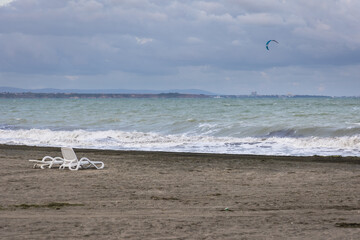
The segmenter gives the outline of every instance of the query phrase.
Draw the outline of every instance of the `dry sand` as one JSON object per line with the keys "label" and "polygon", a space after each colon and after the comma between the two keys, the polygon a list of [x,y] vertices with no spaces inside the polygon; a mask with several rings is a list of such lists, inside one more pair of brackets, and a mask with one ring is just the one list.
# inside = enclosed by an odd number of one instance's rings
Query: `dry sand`
{"label": "dry sand", "polygon": [[291,157],[172,153],[86,150],[75,149],[78,156],[103,161],[106,165],[104,170],[86,170],[74,171],[54,169],[33,169],[28,159],[40,159],[47,155],[60,156],[60,148],[46,148],[0,145],[0,239],[360,239],[360,158],[322,157]]}

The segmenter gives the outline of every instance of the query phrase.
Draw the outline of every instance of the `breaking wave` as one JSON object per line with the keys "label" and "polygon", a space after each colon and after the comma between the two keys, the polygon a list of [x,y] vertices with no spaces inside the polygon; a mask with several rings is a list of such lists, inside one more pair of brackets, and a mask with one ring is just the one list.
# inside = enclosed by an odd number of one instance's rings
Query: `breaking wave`
{"label": "breaking wave", "polygon": [[163,135],[158,133],[130,132],[116,130],[96,131],[77,130],[67,131],[56,131],[48,129],[20,129],[14,130],[4,129],[0,129],[0,144],[40,146],[69,146],[77,148],[111,149],[116,150],[168,151],[173,152],[221,153],[236,154],[284,155],[302,156],[317,155],[330,156],[331,155],[354,156],[360,156],[360,135],[335,137],[290,137],[294,133],[291,131],[286,131],[262,137],[222,137],[179,134],[173,135]]}

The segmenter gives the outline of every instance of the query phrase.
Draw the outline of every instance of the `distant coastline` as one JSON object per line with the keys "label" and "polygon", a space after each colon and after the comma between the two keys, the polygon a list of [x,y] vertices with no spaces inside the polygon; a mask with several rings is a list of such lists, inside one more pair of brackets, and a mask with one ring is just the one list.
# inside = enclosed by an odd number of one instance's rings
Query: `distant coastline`
{"label": "distant coastline", "polygon": [[266,95],[258,94],[255,90],[248,95],[244,94],[224,94],[211,92],[198,89],[179,89],[157,90],[142,90],[120,89],[58,89],[52,88],[30,89],[8,87],[0,86],[0,99],[15,98],[68,98],[72,99],[95,98],[173,98],[360,98],[360,96],[341,96],[313,95],[297,94],[299,95],[291,94],[272,94]]}
{"label": "distant coastline", "polygon": [[92,94],[86,93],[38,93],[27,92],[23,93],[0,93],[0,98],[3,99],[24,98],[29,99],[49,98],[76,99],[95,99],[102,98],[100,99],[111,98],[156,98],[154,99],[161,98],[210,98],[210,95],[196,94],[189,94],[171,93],[149,94],[110,94],[90,93]]}
{"label": "distant coastline", "polygon": [[311,95],[300,94],[296,95],[291,93],[287,94],[272,94],[266,95],[258,94],[255,90],[248,95],[244,94],[225,94],[215,93],[198,89],[179,89],[157,90],[142,90],[120,89],[58,89],[52,88],[30,89],[8,87],[0,86],[0,99],[24,98],[28,99],[45,98],[62,98],[66,99],[107,98],[151,98],[155,99],[172,98],[360,98],[360,96],[341,96]]}
{"label": "distant coastline", "polygon": [[334,98],[330,96],[308,95],[216,95],[196,94],[174,93],[145,94],[137,93],[130,94],[130,93],[123,94],[123,93],[112,94],[104,93],[45,93],[23,92],[15,92],[17,93],[9,92],[0,92],[0,99],[12,99],[16,98],[35,99],[53,98],[70,99],[93,99],[120,98],[147,98],[151,99],[182,98]]}

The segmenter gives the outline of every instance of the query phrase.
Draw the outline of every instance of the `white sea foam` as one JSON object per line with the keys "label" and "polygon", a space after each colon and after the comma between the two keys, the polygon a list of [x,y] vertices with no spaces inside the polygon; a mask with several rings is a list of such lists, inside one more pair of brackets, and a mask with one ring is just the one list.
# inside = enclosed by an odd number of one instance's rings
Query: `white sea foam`
{"label": "white sea foam", "polygon": [[311,155],[325,155],[360,156],[360,136],[327,138],[313,137],[296,138],[278,137],[259,138],[251,137],[240,138],[228,137],[198,136],[180,135],[163,135],[155,133],[133,132],[127,132],[115,130],[99,131],[87,131],[83,130],[63,131],[55,131],[47,129],[36,129],[22,130],[0,130],[0,144],[7,144],[25,145],[40,146],[69,146],[79,148],[113,149],[118,150],[140,150],[161,151],[184,152],[220,153],[243,154],[284,155],[304,156]]}

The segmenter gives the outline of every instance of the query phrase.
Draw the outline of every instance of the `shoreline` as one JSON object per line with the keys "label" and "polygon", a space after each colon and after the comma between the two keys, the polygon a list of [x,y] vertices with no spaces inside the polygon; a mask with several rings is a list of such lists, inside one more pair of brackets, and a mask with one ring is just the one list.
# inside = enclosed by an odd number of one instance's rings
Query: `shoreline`
{"label": "shoreline", "polygon": [[0,224],[0,239],[102,239],[264,239],[347,239],[356,238],[360,233],[360,157],[302,157],[193,153],[103,150],[89,149],[75,149],[77,156],[105,162],[104,170],[88,170],[74,171],[54,169],[33,169],[28,159],[40,159],[45,156],[61,156],[60,147],[39,147],[15,145],[0,145]]}
{"label": "shoreline", "polygon": [[[173,152],[163,151],[121,150],[104,149],[88,148],[72,148],[77,152],[102,152],[105,154],[114,154],[118,153],[129,154],[159,154],[170,155],[193,156],[206,157],[213,156],[218,158],[225,159],[237,157],[240,159],[268,159],[280,161],[288,161],[311,162],[338,163],[360,164],[360,156],[342,156],[338,155],[328,156],[315,155],[309,156],[303,156],[281,155],[262,155],[250,154],[216,153],[208,153],[186,152]],[[0,144],[0,150],[2,149],[6,150],[10,149],[23,150],[31,150],[35,148],[40,151],[60,151],[61,147],[47,146],[40,146],[20,145]]]}

